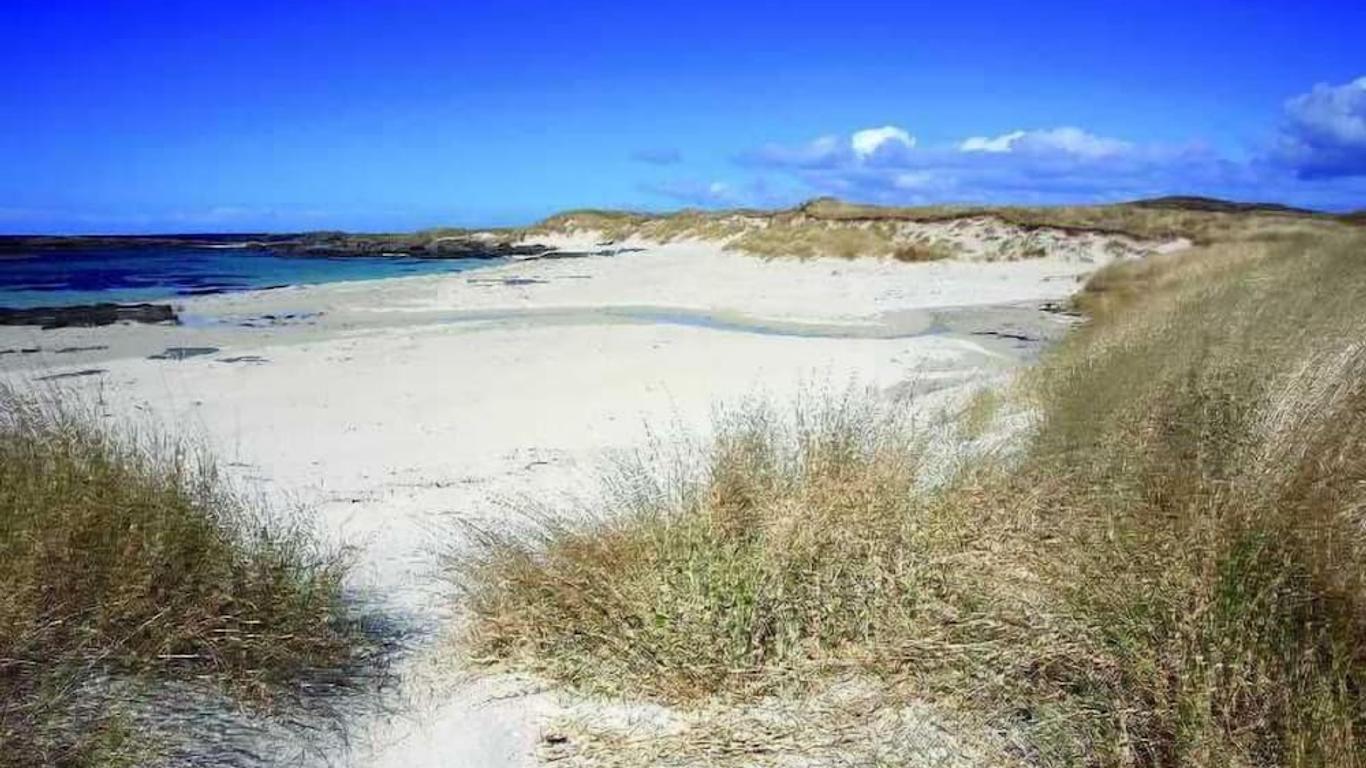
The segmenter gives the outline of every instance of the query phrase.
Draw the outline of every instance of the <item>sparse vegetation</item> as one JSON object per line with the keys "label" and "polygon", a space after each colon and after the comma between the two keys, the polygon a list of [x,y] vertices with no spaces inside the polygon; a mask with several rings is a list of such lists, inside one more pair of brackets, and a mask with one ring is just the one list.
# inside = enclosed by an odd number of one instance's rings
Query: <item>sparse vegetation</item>
{"label": "sparse vegetation", "polygon": [[968,439],[976,439],[987,433],[1002,407],[1004,397],[998,389],[991,387],[985,387],[976,391],[969,397],[958,418],[961,434]]}
{"label": "sparse vegetation", "polygon": [[725,420],[700,473],[636,469],[617,477],[602,513],[588,522],[546,524],[535,535],[489,535],[478,556],[457,566],[476,618],[470,640],[477,653],[528,667],[589,690],[636,694],[685,705],[812,689],[854,673],[889,681],[888,688],[1005,735],[998,761],[1034,765],[1350,766],[1366,763],[1366,540],[1361,535],[1366,505],[1366,236],[1336,223],[1265,227],[1257,220],[1222,244],[1110,267],[1093,277],[1078,301],[1090,320],[1026,377],[1036,423],[1023,454],[971,463],[947,484],[922,485],[918,470],[925,452],[883,407],[846,401],[784,419],[760,408]]}
{"label": "sparse vegetation", "polygon": [[148,735],[96,691],[105,674],[128,679],[211,679],[244,701],[267,705],[278,690],[308,670],[348,667],[362,641],[341,600],[342,556],[320,550],[303,532],[268,523],[248,503],[229,492],[207,459],[175,443],[144,434],[113,434],[81,410],[0,390],[0,659],[0,765],[101,766],[144,764],[155,751]]}
{"label": "sparse vegetation", "polygon": [[590,210],[562,212],[516,235],[537,235],[558,232],[597,232],[606,240],[619,241],[633,236],[657,242],[694,238],[726,242],[730,249],[766,257],[895,257],[913,261],[956,256],[950,242],[928,242],[926,232],[939,232],[951,242],[956,229],[975,222],[984,228],[986,241],[1001,240],[983,258],[1008,260],[1049,256],[1049,244],[1041,235],[1052,233],[1111,238],[1103,247],[1115,256],[1124,239],[1158,243],[1182,237],[1198,244],[1234,241],[1258,241],[1331,230],[1351,231],[1355,218],[1268,206],[1244,205],[1208,200],[1178,198],[1109,205],[1040,207],[1003,207],[938,205],[907,208],[853,204],[823,197],[787,210],[681,211],[670,215]]}
{"label": "sparse vegetation", "polygon": [[905,262],[922,262],[935,261],[952,258],[954,252],[948,247],[935,243],[910,242],[896,246],[893,250],[891,255],[895,260]]}

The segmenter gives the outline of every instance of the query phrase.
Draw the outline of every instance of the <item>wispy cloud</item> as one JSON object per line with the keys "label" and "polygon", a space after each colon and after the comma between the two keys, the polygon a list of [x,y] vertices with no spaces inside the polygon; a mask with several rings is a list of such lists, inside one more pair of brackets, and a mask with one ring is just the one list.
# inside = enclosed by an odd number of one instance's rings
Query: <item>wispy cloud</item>
{"label": "wispy cloud", "polygon": [[650,194],[689,206],[705,208],[734,207],[779,207],[794,204],[809,195],[803,190],[794,189],[790,186],[775,187],[765,178],[761,176],[739,182],[715,180],[711,181],[701,181],[694,179],[681,179],[641,185],[642,190]]}
{"label": "wispy cloud", "polygon": [[792,146],[776,143],[769,143],[754,149],[742,152],[736,159],[740,164],[764,167],[810,169],[824,169],[837,167],[847,162],[853,157],[852,150],[838,136],[826,135],[814,139],[802,145]]}
{"label": "wispy cloud", "polygon": [[683,156],[680,150],[673,148],[651,148],[638,150],[631,154],[631,159],[637,162],[653,165],[662,166],[675,165],[683,161]]}
{"label": "wispy cloud", "polygon": [[706,182],[686,179],[645,184],[641,186],[646,192],[674,200],[690,206],[707,207],[737,205],[743,202],[740,195],[732,184],[721,181]]}
{"label": "wispy cloud", "polygon": [[1125,141],[1095,135],[1076,127],[1065,126],[1043,130],[1018,130],[992,138],[984,137],[969,137],[958,144],[958,149],[963,152],[982,152],[998,154],[1011,153],[1031,153],[1037,155],[1061,154],[1067,156],[1087,158],[1098,158],[1120,155],[1133,149],[1133,145]]}
{"label": "wispy cloud", "polygon": [[313,228],[347,218],[341,214],[316,209],[261,207],[225,205],[188,209],[130,209],[101,207],[88,209],[0,207],[0,232],[24,232],[31,231],[85,233],[128,232],[132,233],[206,231],[266,231]]}

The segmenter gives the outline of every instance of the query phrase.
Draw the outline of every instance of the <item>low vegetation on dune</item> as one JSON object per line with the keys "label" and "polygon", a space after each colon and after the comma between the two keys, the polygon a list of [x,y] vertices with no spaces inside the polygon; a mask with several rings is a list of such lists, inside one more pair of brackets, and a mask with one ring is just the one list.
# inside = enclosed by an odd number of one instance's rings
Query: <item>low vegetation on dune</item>
{"label": "low vegetation on dune", "polygon": [[[1366,762],[1366,366],[1366,235],[1338,225],[1269,234],[1256,231],[1177,254],[1119,263],[1095,274],[1077,301],[1088,321],[1025,376],[1011,403],[974,408],[964,432],[981,433],[1002,408],[1027,408],[1033,424],[1020,451],[962,461],[950,477],[926,483],[927,443],[906,431],[897,405],[847,400],[785,416],[746,408],[723,420],[697,471],[639,465],[613,478],[599,514],[482,539],[482,546],[452,566],[474,614],[468,641],[477,655],[525,667],[589,691],[642,696],[688,708],[744,705],[778,693],[813,695],[851,677],[881,680],[879,710],[927,702],[966,739],[981,737],[996,764],[1134,766],[1350,766]],[[751,764],[777,754],[762,740],[724,754],[695,744],[709,764]],[[877,765],[913,764],[914,745],[884,740]]]}
{"label": "low vegetation on dune", "polygon": [[[98,426],[94,416],[50,400],[37,401],[0,389],[0,665],[0,765],[94,766],[156,764],[157,738],[117,705],[119,697],[158,680],[212,681],[242,702],[266,705],[308,671],[350,666],[363,640],[341,599],[345,560],[316,546],[303,532],[268,523],[249,503],[229,492],[206,458],[149,434],[118,434]],[[133,687],[112,694],[104,686],[115,678]]]}
{"label": "low vegetation on dune", "polygon": [[1078,256],[1093,261],[1098,256],[1144,255],[1160,244],[1181,238],[1197,244],[1290,237],[1333,229],[1352,229],[1357,219],[1267,205],[1241,204],[1198,198],[1170,198],[1106,205],[1034,207],[949,205],[896,207],[853,204],[823,197],[786,210],[766,211],[744,209],[656,214],[592,210],[568,211],[517,233],[521,236],[591,232],[610,242],[634,237],[651,242],[697,239],[723,242],[731,250],[766,257],[877,257],[919,262],[953,257],[992,261],[1028,259],[1051,255]]}
{"label": "low vegetation on dune", "polygon": [[914,494],[918,452],[881,410],[853,399],[826,410],[802,413],[794,422],[756,405],[725,415],[699,477],[688,472],[695,462],[680,458],[662,471],[646,462],[627,464],[608,486],[609,513],[590,525],[550,525],[537,537],[489,535],[483,557],[463,563],[462,581],[482,622],[474,638],[478,654],[514,658],[548,669],[554,676],[606,693],[636,692],[667,700],[688,700],[733,688],[759,694],[790,674],[794,679],[814,668],[813,654],[853,642],[869,641],[913,617],[920,564],[900,557],[924,536]]}

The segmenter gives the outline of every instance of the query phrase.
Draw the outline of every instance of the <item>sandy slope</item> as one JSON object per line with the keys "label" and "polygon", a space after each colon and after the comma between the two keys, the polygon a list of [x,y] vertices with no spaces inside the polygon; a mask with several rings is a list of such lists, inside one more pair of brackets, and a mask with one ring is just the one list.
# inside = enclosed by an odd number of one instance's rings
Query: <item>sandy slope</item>
{"label": "sandy slope", "polygon": [[[693,242],[609,256],[533,261],[455,275],[309,287],[195,299],[184,303],[191,324],[177,328],[132,326],[87,330],[0,329],[0,350],[40,347],[42,352],[0,355],[0,365],[11,378],[41,387],[40,377],[85,372],[58,381],[98,399],[110,419],[153,419],[209,441],[238,478],[274,498],[298,501],[329,535],[361,548],[354,586],[420,633],[406,663],[398,713],[361,717],[352,725],[349,746],[322,745],[327,762],[403,766],[528,764],[543,722],[563,704],[552,694],[502,697],[515,680],[461,681],[428,657],[451,610],[430,576],[454,518],[505,516],[500,498],[592,492],[592,475],[610,450],[638,447],[654,429],[704,429],[712,405],[756,394],[783,400],[810,386],[940,389],[918,401],[929,410],[953,393],[940,388],[1000,374],[1037,345],[973,334],[1008,327],[1032,338],[1056,334],[1062,321],[1035,311],[1040,301],[1067,296],[1090,264],[1048,259],[1007,263],[758,260]],[[168,347],[218,348],[183,360],[146,359]],[[1014,310],[977,310],[970,307],[1024,302]]]}

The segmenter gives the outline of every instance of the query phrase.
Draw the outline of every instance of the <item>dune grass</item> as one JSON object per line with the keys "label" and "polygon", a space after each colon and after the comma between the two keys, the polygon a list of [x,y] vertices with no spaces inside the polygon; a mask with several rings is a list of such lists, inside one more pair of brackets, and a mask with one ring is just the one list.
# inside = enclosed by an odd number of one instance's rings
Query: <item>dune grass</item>
{"label": "dune grass", "polygon": [[1327,233],[1348,235],[1361,226],[1357,217],[1255,208],[1238,211],[1237,206],[1193,206],[1167,202],[1041,207],[949,205],[902,207],[857,204],[822,197],[786,210],[687,210],[666,214],[594,210],[568,211],[514,233],[520,236],[592,231],[613,242],[635,237],[660,243],[692,238],[723,242],[731,250],[766,257],[808,257],[818,256],[896,258],[905,261],[927,261],[956,256],[953,236],[941,230],[974,221],[1002,227],[1011,232],[1011,242],[1000,243],[993,259],[1036,258],[1047,254],[1047,244],[1037,236],[1048,233],[1093,234],[1155,243],[1183,238],[1200,245],[1237,241],[1263,241]]}
{"label": "dune grass", "polygon": [[644,464],[627,465],[608,488],[612,515],[586,526],[548,524],[539,538],[490,535],[486,548],[461,579],[482,622],[473,641],[480,655],[516,658],[547,669],[557,677],[607,692],[637,691],[668,700],[685,700],[733,687],[755,695],[788,677],[795,680],[822,649],[873,640],[908,618],[917,603],[918,563],[901,557],[923,533],[913,513],[917,453],[875,408],[850,399],[837,406],[789,419],[761,406],[739,409],[725,416],[700,474],[686,471],[691,462],[676,461],[663,472]]}
{"label": "dune grass", "polygon": [[342,603],[341,586],[346,560],[317,546],[302,532],[266,522],[249,503],[229,492],[207,458],[151,434],[117,434],[96,425],[95,417],[52,399],[37,401],[0,389],[0,765],[100,766],[145,763],[151,736],[88,688],[110,674],[132,679],[211,679],[244,702],[265,704],[306,670],[345,667],[361,640]]}
{"label": "dune grass", "polygon": [[1038,374],[1043,420],[1027,479],[1049,489],[1031,507],[1057,545],[1034,554],[1069,608],[1092,624],[1125,705],[1128,748],[1149,764],[1356,765],[1366,756],[1359,741],[1366,653],[1362,525],[1366,498],[1366,252],[1360,236],[1315,238],[1212,248],[1200,253],[1102,272],[1087,293],[1093,323]]}
{"label": "dune grass", "polygon": [[847,401],[786,417],[750,408],[724,420],[700,472],[632,470],[617,478],[600,513],[586,521],[546,524],[534,534],[487,536],[477,555],[455,566],[474,615],[470,641],[476,654],[534,669],[581,688],[689,705],[706,699],[749,700],[775,690],[803,689],[852,672],[898,681],[897,689],[1009,735],[1000,761],[1032,765],[1352,766],[1365,763],[1366,607],[1366,256],[1366,237],[1331,227],[1290,237],[1253,238],[1114,266],[1094,276],[1078,301],[1090,320],[1022,381],[1037,423],[1021,456],[970,463],[949,483],[926,487],[919,481],[924,449],[884,406]]}

